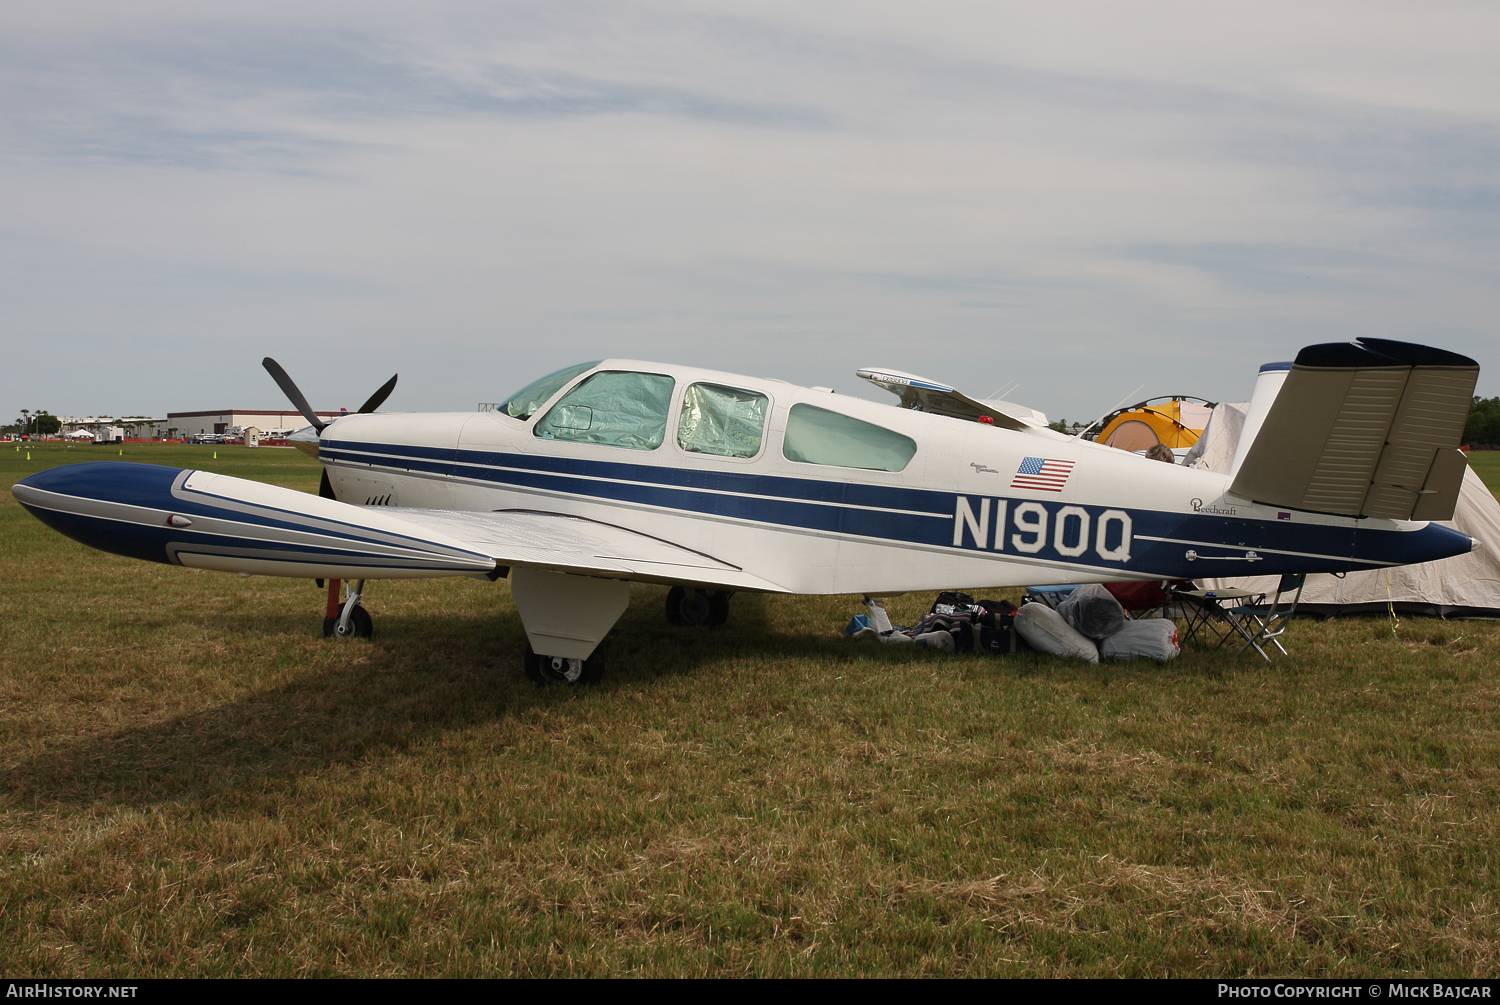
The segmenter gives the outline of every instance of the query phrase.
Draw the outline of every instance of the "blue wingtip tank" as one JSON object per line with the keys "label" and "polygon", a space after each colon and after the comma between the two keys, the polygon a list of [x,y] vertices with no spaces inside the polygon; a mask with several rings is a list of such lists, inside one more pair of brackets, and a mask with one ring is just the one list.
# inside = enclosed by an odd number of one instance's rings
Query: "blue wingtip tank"
{"label": "blue wingtip tank", "polygon": [[[12,493],[24,508],[51,528],[89,547],[142,560],[176,565],[167,547],[182,536],[180,529],[169,522],[175,514],[172,487],[188,471],[166,466],[116,462],[95,462],[50,468],[16,482]],[[58,505],[65,498],[68,505]]]}

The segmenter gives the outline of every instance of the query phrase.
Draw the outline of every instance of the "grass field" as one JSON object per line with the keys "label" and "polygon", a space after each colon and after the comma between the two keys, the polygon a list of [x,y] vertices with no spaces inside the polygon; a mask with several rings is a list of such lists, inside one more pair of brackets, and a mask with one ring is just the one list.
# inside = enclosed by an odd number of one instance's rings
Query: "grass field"
{"label": "grass field", "polygon": [[[663,588],[639,587],[611,642],[606,682],[580,691],[534,689],[518,672],[524,640],[505,582],[376,583],[369,594],[375,641],[335,642],[321,638],[321,593],[305,582],[229,576],[131,561],[90,551],[46,529],[0,491],[0,971],[8,975],[1364,975],[1493,976],[1500,967],[1500,624],[1377,619],[1295,623],[1277,663],[1190,650],[1172,664],[1079,666],[1037,656],[986,659],[843,641],[854,598],[735,597],[729,626],[712,631],[669,628],[662,617]],[[315,491],[318,467],[291,450],[126,445],[122,458],[221,471]],[[0,488],[45,465],[120,456],[104,448],[40,446],[29,460],[3,446]],[[915,618],[930,596],[894,600],[896,620]],[[1500,453],[1474,457],[1496,488]]]}
{"label": "grass field", "polygon": [[1500,497],[1500,450],[1470,454],[1470,464],[1481,477],[1492,493]]}

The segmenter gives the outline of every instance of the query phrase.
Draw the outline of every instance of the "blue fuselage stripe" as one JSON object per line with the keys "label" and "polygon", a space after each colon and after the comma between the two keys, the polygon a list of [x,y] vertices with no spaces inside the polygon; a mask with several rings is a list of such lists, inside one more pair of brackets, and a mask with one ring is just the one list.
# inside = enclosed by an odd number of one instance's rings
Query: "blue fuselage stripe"
{"label": "blue fuselage stripe", "polygon": [[[320,456],[329,461],[451,477],[596,500],[623,502],[680,512],[908,545],[984,552],[997,558],[1072,564],[1091,569],[1178,579],[1341,570],[1429,561],[1469,550],[1468,537],[1435,525],[1407,532],[1214,515],[1070,504],[1054,499],[967,494],[841,480],[801,478],[699,468],[689,469],[572,457],[332,441],[323,443]],[[962,499],[976,516],[987,497],[991,516],[982,543],[957,513]],[[1118,526],[1111,523],[1102,542],[1097,537],[1100,520],[1111,512],[1128,515],[1133,539],[1122,550]],[[1039,502],[1045,513],[1045,531],[1038,540],[1035,511],[1018,518],[1016,507]],[[1073,505],[1059,539],[1055,521],[1064,505]],[[1003,536],[997,543],[995,521],[1003,506],[1006,516]],[[1088,539],[1079,551],[1082,519],[1075,510],[1087,513]]]}

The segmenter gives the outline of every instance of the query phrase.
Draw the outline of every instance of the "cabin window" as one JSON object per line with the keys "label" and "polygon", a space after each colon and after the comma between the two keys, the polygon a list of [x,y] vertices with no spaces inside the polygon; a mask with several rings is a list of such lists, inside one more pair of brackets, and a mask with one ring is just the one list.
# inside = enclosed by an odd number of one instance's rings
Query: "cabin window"
{"label": "cabin window", "polygon": [[689,386],[684,395],[677,437],[679,446],[685,451],[722,456],[748,458],[759,454],[769,399],[764,394],[714,384],[696,383]]}
{"label": "cabin window", "polygon": [[654,450],[663,442],[675,381],[670,376],[631,372],[603,372],[592,375],[572,389],[536,423],[534,435],[540,438],[606,445],[641,450]]}
{"label": "cabin window", "polygon": [[800,403],[790,408],[782,453],[789,461],[875,470],[900,471],[904,469],[916,451],[915,441],[899,433],[832,411]]}
{"label": "cabin window", "polygon": [[500,411],[507,415],[522,420],[528,419],[561,388],[578,375],[598,365],[599,360],[572,366],[548,375],[522,389],[514,395],[500,407]]}

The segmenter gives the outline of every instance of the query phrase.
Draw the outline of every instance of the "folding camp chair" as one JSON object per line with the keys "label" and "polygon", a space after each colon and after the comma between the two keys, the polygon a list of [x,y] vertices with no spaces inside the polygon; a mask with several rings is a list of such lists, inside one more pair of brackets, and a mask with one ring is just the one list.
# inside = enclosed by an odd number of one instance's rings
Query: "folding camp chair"
{"label": "folding camp chair", "polygon": [[[1255,606],[1242,608],[1234,612],[1234,616],[1245,626],[1240,633],[1247,638],[1236,655],[1252,648],[1268,661],[1270,657],[1262,646],[1268,642],[1276,647],[1285,656],[1286,651],[1279,641],[1296,610],[1305,582],[1306,574],[1290,574],[1282,576],[1268,607]],[[1295,591],[1290,606],[1283,610],[1280,605],[1283,594]]]}
{"label": "folding camp chair", "polygon": [[1226,589],[1213,591],[1179,588],[1172,591],[1171,596],[1180,606],[1186,616],[1186,627],[1180,638],[1179,645],[1184,648],[1193,638],[1201,636],[1206,643],[1211,636],[1214,648],[1220,648],[1231,638],[1237,635],[1249,642],[1253,636],[1246,611],[1264,598],[1264,594],[1238,589]]}
{"label": "folding camp chair", "polygon": [[1171,591],[1180,587],[1191,586],[1191,581],[1136,581],[1102,584],[1108,592],[1120,602],[1130,620],[1139,620],[1166,617],[1173,600]]}

